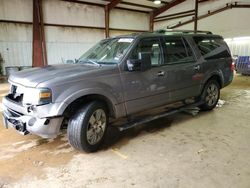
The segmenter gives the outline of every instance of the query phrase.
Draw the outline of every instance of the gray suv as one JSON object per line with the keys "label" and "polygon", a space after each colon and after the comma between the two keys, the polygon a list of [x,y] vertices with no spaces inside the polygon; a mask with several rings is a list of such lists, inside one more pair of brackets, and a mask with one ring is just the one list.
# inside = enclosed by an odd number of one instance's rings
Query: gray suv
{"label": "gray suv", "polygon": [[56,138],[63,126],[67,125],[67,132],[69,143],[77,149],[89,152],[96,151],[103,142],[108,124],[122,118],[129,123],[137,113],[160,108],[178,102],[184,102],[188,99],[192,99],[194,103],[199,102],[199,107],[203,110],[212,110],[216,105],[220,95],[220,89],[231,83],[233,78],[233,70],[232,59],[228,47],[221,36],[215,35],[209,32],[169,31],[164,30],[151,33],[143,33],[104,39],[97,44],[72,63],[30,69],[18,72],[8,77],[11,88],[8,95],[3,98],[3,108],[4,124],[6,128],[13,127],[20,133],[25,135],[31,133],[46,138]]}

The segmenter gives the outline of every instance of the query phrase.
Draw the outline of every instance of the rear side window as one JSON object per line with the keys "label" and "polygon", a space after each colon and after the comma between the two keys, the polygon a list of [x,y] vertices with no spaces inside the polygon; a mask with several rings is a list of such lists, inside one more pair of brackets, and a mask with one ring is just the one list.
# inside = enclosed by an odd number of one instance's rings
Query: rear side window
{"label": "rear side window", "polygon": [[198,37],[194,37],[194,40],[198,47],[201,53],[206,60],[215,59],[219,59],[231,57],[226,44],[222,38],[220,37],[206,37],[200,36]]}
{"label": "rear side window", "polygon": [[171,64],[186,63],[192,61],[194,61],[194,59],[192,51],[190,47],[185,40],[184,40],[180,37],[165,37],[164,40],[165,49],[164,52],[165,60],[165,64]]}

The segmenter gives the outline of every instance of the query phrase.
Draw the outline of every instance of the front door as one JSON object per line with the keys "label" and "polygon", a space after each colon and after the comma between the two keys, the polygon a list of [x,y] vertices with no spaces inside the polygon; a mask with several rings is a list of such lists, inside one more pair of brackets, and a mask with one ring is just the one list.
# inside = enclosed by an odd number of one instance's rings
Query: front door
{"label": "front door", "polygon": [[149,109],[155,107],[160,106],[166,102],[169,98],[168,93],[165,92],[169,90],[165,81],[167,76],[160,65],[164,63],[163,56],[163,50],[160,38],[152,38],[142,39],[131,52],[128,59],[140,59],[138,54],[143,53],[149,53],[151,57],[151,65],[152,65],[151,69],[144,71],[135,71],[133,72],[125,71],[121,73],[121,77],[123,85],[124,93],[124,97],[127,113],[130,114]]}

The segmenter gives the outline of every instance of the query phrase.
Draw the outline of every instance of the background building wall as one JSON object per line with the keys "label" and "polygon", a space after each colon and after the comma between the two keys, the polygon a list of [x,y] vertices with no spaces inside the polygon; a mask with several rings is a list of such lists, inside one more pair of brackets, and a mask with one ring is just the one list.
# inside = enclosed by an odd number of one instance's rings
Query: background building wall
{"label": "background building wall", "polygon": [[[250,36],[250,28],[247,20],[250,18],[250,12],[249,8],[233,8],[219,13],[209,17],[199,20],[198,21],[198,30],[212,31],[213,33],[218,34],[229,40],[226,40],[233,55],[246,56],[250,56],[250,38],[246,39],[233,40],[233,38],[246,37]],[[208,2],[200,3],[198,16],[202,15],[207,14],[209,10],[213,11],[217,9],[225,7],[227,3],[230,4],[236,2],[233,0],[216,0]],[[182,3],[167,11],[158,16],[168,15],[180,12],[194,9],[195,5],[194,0],[188,0]],[[155,30],[164,28],[168,28],[166,27],[176,25],[179,21],[183,22],[192,19],[192,16],[183,18],[166,21],[155,22],[154,26]],[[191,23],[174,29],[183,30],[194,30],[194,23]],[[237,1],[239,5],[242,4],[249,4],[250,2],[249,0],[241,0]]]}
{"label": "background building wall", "polygon": [[[250,16],[249,8],[235,8],[233,9],[229,9],[209,17],[202,19],[198,21],[198,30],[207,30],[217,34],[221,35],[225,38],[248,36],[250,35],[250,28],[248,22],[247,24],[247,20]],[[204,3],[199,3],[199,14],[197,15],[202,15],[207,14],[208,10],[212,11],[226,6],[227,3],[231,3],[236,2],[231,0],[216,0]],[[159,16],[167,15],[183,11],[188,10],[194,9],[194,0],[187,0],[187,1],[176,6],[172,9],[170,9]],[[167,28],[167,26],[172,26],[176,24],[180,21],[185,21],[189,20],[193,17],[189,15],[189,17],[178,19],[167,21],[155,22],[155,29]],[[194,22],[177,28],[175,29],[183,29],[194,30]],[[239,4],[248,3],[249,5],[250,1],[248,0],[241,0]]]}
{"label": "background building wall", "polygon": [[[32,54],[32,25],[24,24],[18,24],[0,23],[0,52],[2,57],[4,61],[4,66],[20,66],[18,65],[26,66],[30,66],[32,62],[31,60]],[[32,22],[32,0],[0,0],[0,20],[10,20],[23,21]]]}
{"label": "background building wall", "polygon": [[[72,3],[58,0],[43,0],[43,15],[45,24],[70,25],[65,27],[61,26],[45,26],[45,39],[46,43],[48,64],[56,64],[65,62],[68,59],[75,59],[82,55],[83,53],[100,40],[105,38],[105,13],[103,7],[89,5],[76,3]],[[6,23],[0,22],[0,52],[4,60],[4,67],[11,66],[32,66],[32,36],[33,2],[32,0],[0,0],[0,20],[9,20],[27,22],[27,24]],[[112,9],[110,15],[110,37],[130,33],[134,30],[138,30],[147,31],[149,28],[149,18],[148,14],[139,12],[116,9]],[[97,29],[87,28],[88,27],[97,27]]]}

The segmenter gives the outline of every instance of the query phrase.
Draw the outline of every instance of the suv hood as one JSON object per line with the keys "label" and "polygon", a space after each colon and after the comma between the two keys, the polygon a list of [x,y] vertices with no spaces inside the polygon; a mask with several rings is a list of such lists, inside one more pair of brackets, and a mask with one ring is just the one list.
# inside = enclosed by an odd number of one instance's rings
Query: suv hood
{"label": "suv hood", "polygon": [[15,83],[28,87],[36,87],[41,83],[45,82],[49,80],[53,80],[55,78],[60,78],[64,79],[68,77],[77,76],[79,76],[87,73],[96,72],[96,71],[101,69],[101,67],[97,66],[91,66],[79,64],[64,64],[60,65],[55,65],[51,66],[51,65],[41,68],[34,68],[26,70],[21,71],[10,75],[9,80],[11,83]]}

